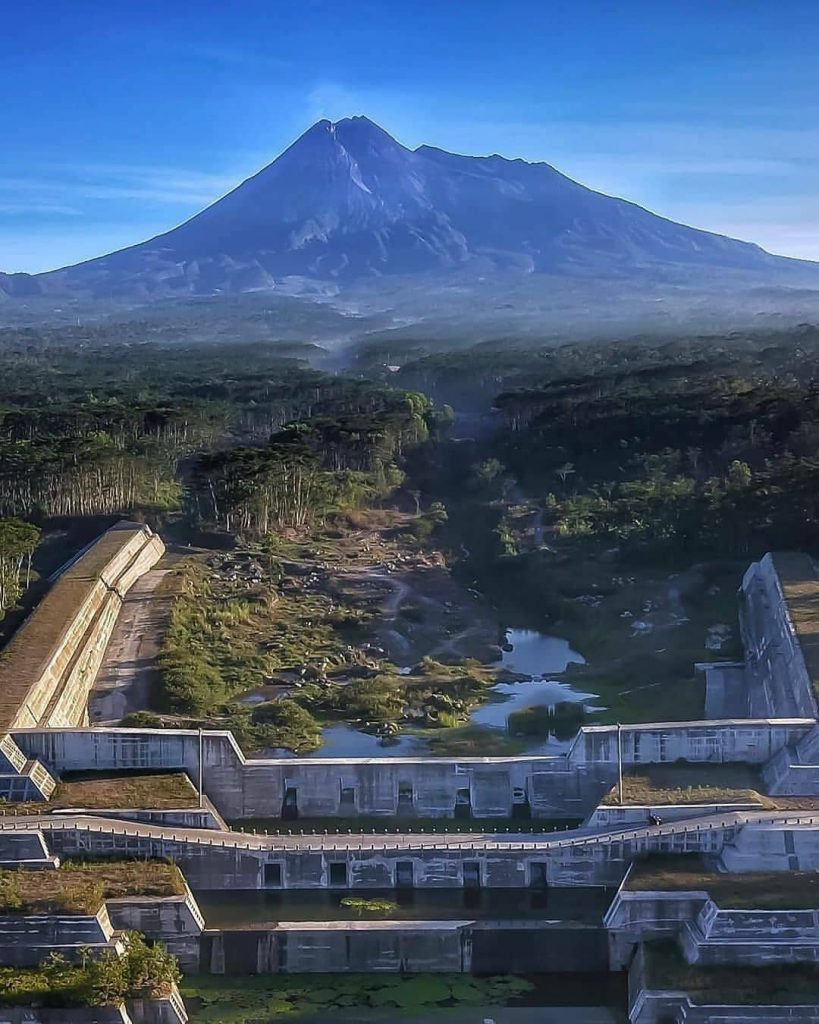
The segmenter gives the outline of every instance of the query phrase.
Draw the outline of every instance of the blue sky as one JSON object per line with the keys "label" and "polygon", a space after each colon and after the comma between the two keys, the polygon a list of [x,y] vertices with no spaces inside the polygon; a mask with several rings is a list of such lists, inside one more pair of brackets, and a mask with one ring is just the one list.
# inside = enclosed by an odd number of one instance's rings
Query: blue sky
{"label": "blue sky", "polygon": [[181,0],[7,0],[0,40],[0,271],[43,271],[148,238],[184,220],[267,163],[316,119],[366,113],[408,146],[428,143],[463,152],[545,160],[591,187],[628,198],[674,219],[759,242],[771,251],[819,259],[819,4],[811,0],[588,0],[488,2],[484,0],[235,0],[231,3]]}

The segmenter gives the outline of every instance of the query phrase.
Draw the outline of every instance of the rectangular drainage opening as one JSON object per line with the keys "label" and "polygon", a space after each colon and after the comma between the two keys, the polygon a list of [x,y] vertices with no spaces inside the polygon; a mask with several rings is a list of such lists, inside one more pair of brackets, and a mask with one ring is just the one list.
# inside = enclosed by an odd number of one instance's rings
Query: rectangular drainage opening
{"label": "rectangular drainage opening", "polygon": [[465,861],[463,865],[463,884],[465,889],[479,889],[481,885],[480,863],[473,861]]}
{"label": "rectangular drainage opening", "polygon": [[297,820],[299,816],[297,796],[297,787],[286,785],[282,807],[281,816],[282,820]]}
{"label": "rectangular drainage opening", "polygon": [[405,889],[414,887],[414,865],[412,861],[398,861],[396,865],[395,882],[396,888],[403,888]]}
{"label": "rectangular drainage opening", "polygon": [[263,879],[265,887],[281,887],[282,883],[282,865],[277,862],[264,863],[263,874]]}
{"label": "rectangular drainage opening", "polygon": [[347,866],[346,862],[334,862],[329,864],[329,884],[331,887],[344,888],[348,887],[348,881]]}

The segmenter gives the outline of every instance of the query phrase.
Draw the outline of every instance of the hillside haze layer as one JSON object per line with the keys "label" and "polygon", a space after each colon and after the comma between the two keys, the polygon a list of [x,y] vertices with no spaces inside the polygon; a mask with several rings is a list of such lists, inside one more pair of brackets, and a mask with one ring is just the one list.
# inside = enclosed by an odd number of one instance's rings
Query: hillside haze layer
{"label": "hillside haze layer", "polygon": [[141,244],[66,269],[36,276],[0,274],[0,289],[9,295],[67,294],[136,300],[183,295],[208,295],[276,288],[298,291],[340,286],[389,275],[425,274],[425,281],[486,277],[506,272],[576,278],[685,283],[710,282],[717,271],[784,283],[819,283],[819,268],[809,263],[770,255],[757,246],[672,222],[629,202],[603,195],[580,185],[547,164],[502,158],[461,156],[428,146],[409,150],[364,116],[335,122],[320,120],[266,168],[181,226]]}

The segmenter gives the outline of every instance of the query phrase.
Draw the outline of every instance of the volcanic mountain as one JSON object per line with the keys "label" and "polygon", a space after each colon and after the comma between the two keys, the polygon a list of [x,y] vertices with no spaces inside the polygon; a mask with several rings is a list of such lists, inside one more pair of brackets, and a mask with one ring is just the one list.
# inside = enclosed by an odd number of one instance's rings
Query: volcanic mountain
{"label": "volcanic mountain", "polygon": [[755,245],[678,224],[628,202],[587,189],[545,163],[458,155],[425,145],[411,151],[364,116],[337,121],[320,120],[268,166],[184,224],[141,244],[62,270],[36,276],[0,275],[0,290],[12,295],[68,293],[139,300],[174,295],[208,295],[273,288],[314,287],[316,282],[350,283],[390,275],[424,274],[426,280],[448,274],[475,279],[507,272],[609,280],[697,283],[720,273],[782,283],[819,283],[819,266],[770,255]]}

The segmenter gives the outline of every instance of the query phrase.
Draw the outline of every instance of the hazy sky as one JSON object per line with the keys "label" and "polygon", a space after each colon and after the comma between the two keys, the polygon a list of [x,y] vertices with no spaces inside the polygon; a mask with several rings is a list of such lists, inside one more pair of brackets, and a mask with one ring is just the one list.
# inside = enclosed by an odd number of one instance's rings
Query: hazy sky
{"label": "hazy sky", "polygon": [[758,242],[771,251],[819,259],[819,4],[813,0],[561,0],[333,0],[197,0],[6,0],[0,26],[0,271],[51,269],[142,240],[183,220],[264,165],[317,118],[365,113],[410,147],[425,142],[462,152],[545,160],[591,187],[627,198],[680,221]]}

